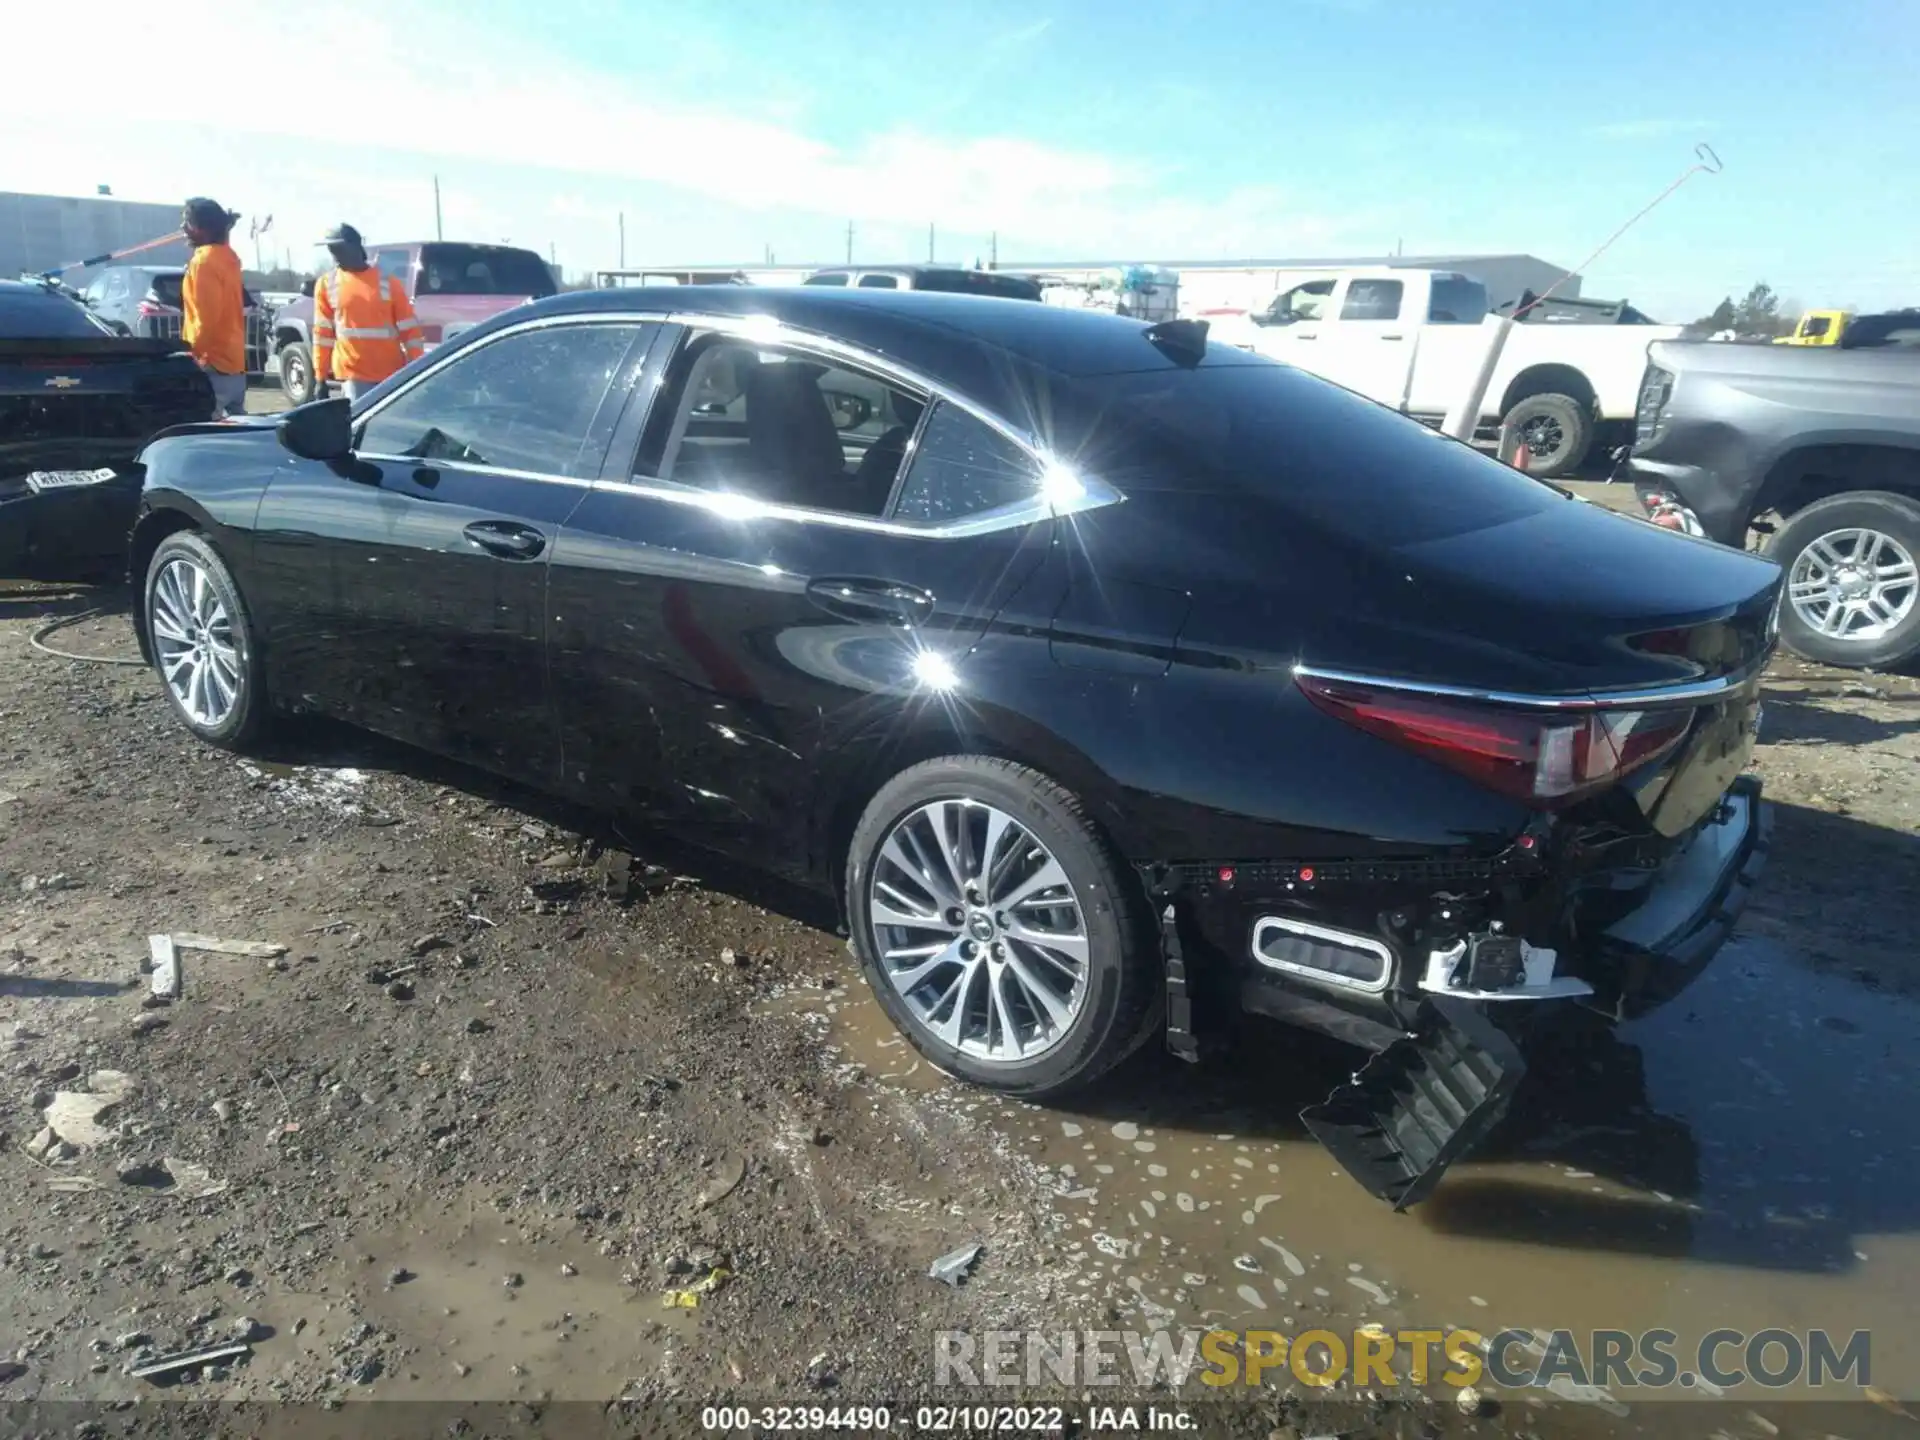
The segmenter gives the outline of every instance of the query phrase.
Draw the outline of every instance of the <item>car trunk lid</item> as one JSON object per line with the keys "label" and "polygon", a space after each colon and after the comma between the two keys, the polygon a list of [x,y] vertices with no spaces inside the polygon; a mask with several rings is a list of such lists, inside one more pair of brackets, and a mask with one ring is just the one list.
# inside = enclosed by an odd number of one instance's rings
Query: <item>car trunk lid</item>
{"label": "car trunk lid", "polygon": [[0,477],[16,478],[37,471],[89,470],[131,459],[150,436],[169,425],[207,418],[213,409],[209,381],[174,342],[104,337],[96,339],[0,340]]}

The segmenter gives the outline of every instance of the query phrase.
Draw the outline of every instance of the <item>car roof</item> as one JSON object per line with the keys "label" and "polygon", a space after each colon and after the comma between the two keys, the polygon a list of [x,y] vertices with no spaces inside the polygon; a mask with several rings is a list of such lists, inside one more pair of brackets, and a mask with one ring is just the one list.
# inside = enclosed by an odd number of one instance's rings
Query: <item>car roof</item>
{"label": "car roof", "polygon": [[[796,330],[831,337],[987,398],[1009,357],[1072,378],[1169,368],[1179,363],[1146,339],[1147,323],[1106,314],[990,297],[917,290],[861,290],[811,286],[694,285],[571,292],[544,299],[498,318],[495,324],[510,323],[532,311],[544,315],[626,312],[732,319],[763,316]],[[1210,345],[1204,364],[1267,363],[1230,346]]]}

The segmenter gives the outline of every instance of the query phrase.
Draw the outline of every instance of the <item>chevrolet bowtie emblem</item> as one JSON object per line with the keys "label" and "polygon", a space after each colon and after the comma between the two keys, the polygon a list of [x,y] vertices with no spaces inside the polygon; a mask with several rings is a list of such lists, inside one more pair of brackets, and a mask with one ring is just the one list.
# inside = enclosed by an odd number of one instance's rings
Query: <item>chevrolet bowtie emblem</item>
{"label": "chevrolet bowtie emblem", "polygon": [[64,390],[78,385],[82,382],[76,377],[56,376],[45,381],[46,387]]}

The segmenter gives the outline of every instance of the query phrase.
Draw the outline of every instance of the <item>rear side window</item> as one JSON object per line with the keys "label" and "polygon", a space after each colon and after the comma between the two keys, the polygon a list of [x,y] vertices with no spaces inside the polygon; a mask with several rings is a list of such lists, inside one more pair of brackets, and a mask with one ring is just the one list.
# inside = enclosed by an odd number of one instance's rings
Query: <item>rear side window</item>
{"label": "rear side window", "polygon": [[152,278],[149,288],[155,299],[162,305],[173,308],[181,308],[183,304],[183,273],[176,272],[157,275]]}
{"label": "rear side window", "polygon": [[999,432],[960,407],[942,401],[928,420],[893,513],[895,519],[920,523],[946,523],[1033,499],[1040,481],[1035,463],[1028,453]]}
{"label": "rear side window", "polygon": [[878,288],[893,289],[898,288],[899,284],[897,277],[889,274],[876,274],[864,274],[858,282],[859,288]]}
{"label": "rear side window", "polygon": [[1432,278],[1429,302],[1428,324],[1480,324],[1490,308],[1485,287],[1479,282],[1463,276],[1437,274]]}
{"label": "rear side window", "polygon": [[81,306],[61,296],[37,290],[0,291],[0,339],[98,339],[111,332],[97,321]]}
{"label": "rear side window", "polygon": [[422,294],[473,295],[540,298],[555,294],[557,288],[547,263],[533,252],[511,248],[434,243],[422,247],[419,289]]}
{"label": "rear side window", "polygon": [[625,386],[629,372],[623,361],[652,327],[645,324],[580,324],[523,331],[463,352],[436,369],[370,418],[357,448],[370,455],[474,465],[577,478],[595,477],[608,437],[606,415],[617,414],[617,395],[609,397],[610,388]]}
{"label": "rear side window", "polygon": [[985,271],[959,270],[924,271],[916,278],[916,289],[1036,301],[1042,298],[1041,288],[1037,282],[1021,277]]}
{"label": "rear side window", "polygon": [[838,272],[819,274],[808,277],[803,283],[807,285],[845,287],[849,281],[846,274]]}
{"label": "rear side window", "polygon": [[1340,319],[1352,321],[1393,321],[1399,318],[1404,288],[1403,282],[1396,280],[1356,279],[1351,281],[1340,312]]}

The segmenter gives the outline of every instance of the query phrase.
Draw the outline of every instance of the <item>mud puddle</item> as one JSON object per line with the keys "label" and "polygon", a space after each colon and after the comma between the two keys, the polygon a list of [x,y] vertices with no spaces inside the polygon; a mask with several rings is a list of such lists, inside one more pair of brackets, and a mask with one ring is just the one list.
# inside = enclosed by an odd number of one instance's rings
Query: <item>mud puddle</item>
{"label": "mud puddle", "polygon": [[294,1342],[285,1355],[289,1373],[332,1367],[349,1386],[377,1385],[383,1399],[430,1399],[458,1393],[474,1399],[607,1399],[609,1383],[636,1386],[652,1381],[714,1382],[711,1358],[698,1352],[695,1311],[667,1307],[656,1285],[631,1283],[619,1266],[588,1247],[522,1233],[490,1207],[458,1201],[423,1208],[406,1227],[354,1238],[352,1255],[323,1295],[286,1294],[259,1305],[260,1320]]}
{"label": "mud puddle", "polygon": [[1897,1395],[1920,1394],[1920,1346],[1903,1323],[1920,1263],[1920,1119],[1914,1112],[1916,1005],[1801,966],[1767,941],[1741,940],[1668,1009],[1607,1036],[1583,1031],[1535,1061],[1513,1113],[1485,1152],[1451,1171],[1431,1200],[1400,1216],[1361,1190],[1306,1134],[1296,1118],[1362,1057],[1277,1025],[1253,1030],[1232,1059],[1197,1070],[1151,1056],[1074,1106],[1037,1107],[995,1097],[943,1078],[897,1035],[852,968],[834,991],[796,990],[766,1003],[818,1027],[832,1059],[990,1131],[1002,1156],[1036,1171],[1050,1202],[1055,1241],[1080,1290],[1107,1302],[1118,1323],[1151,1326],[1431,1328],[1676,1331],[1683,1361],[1709,1332],[1724,1328],[1872,1332],[1872,1383]]}

